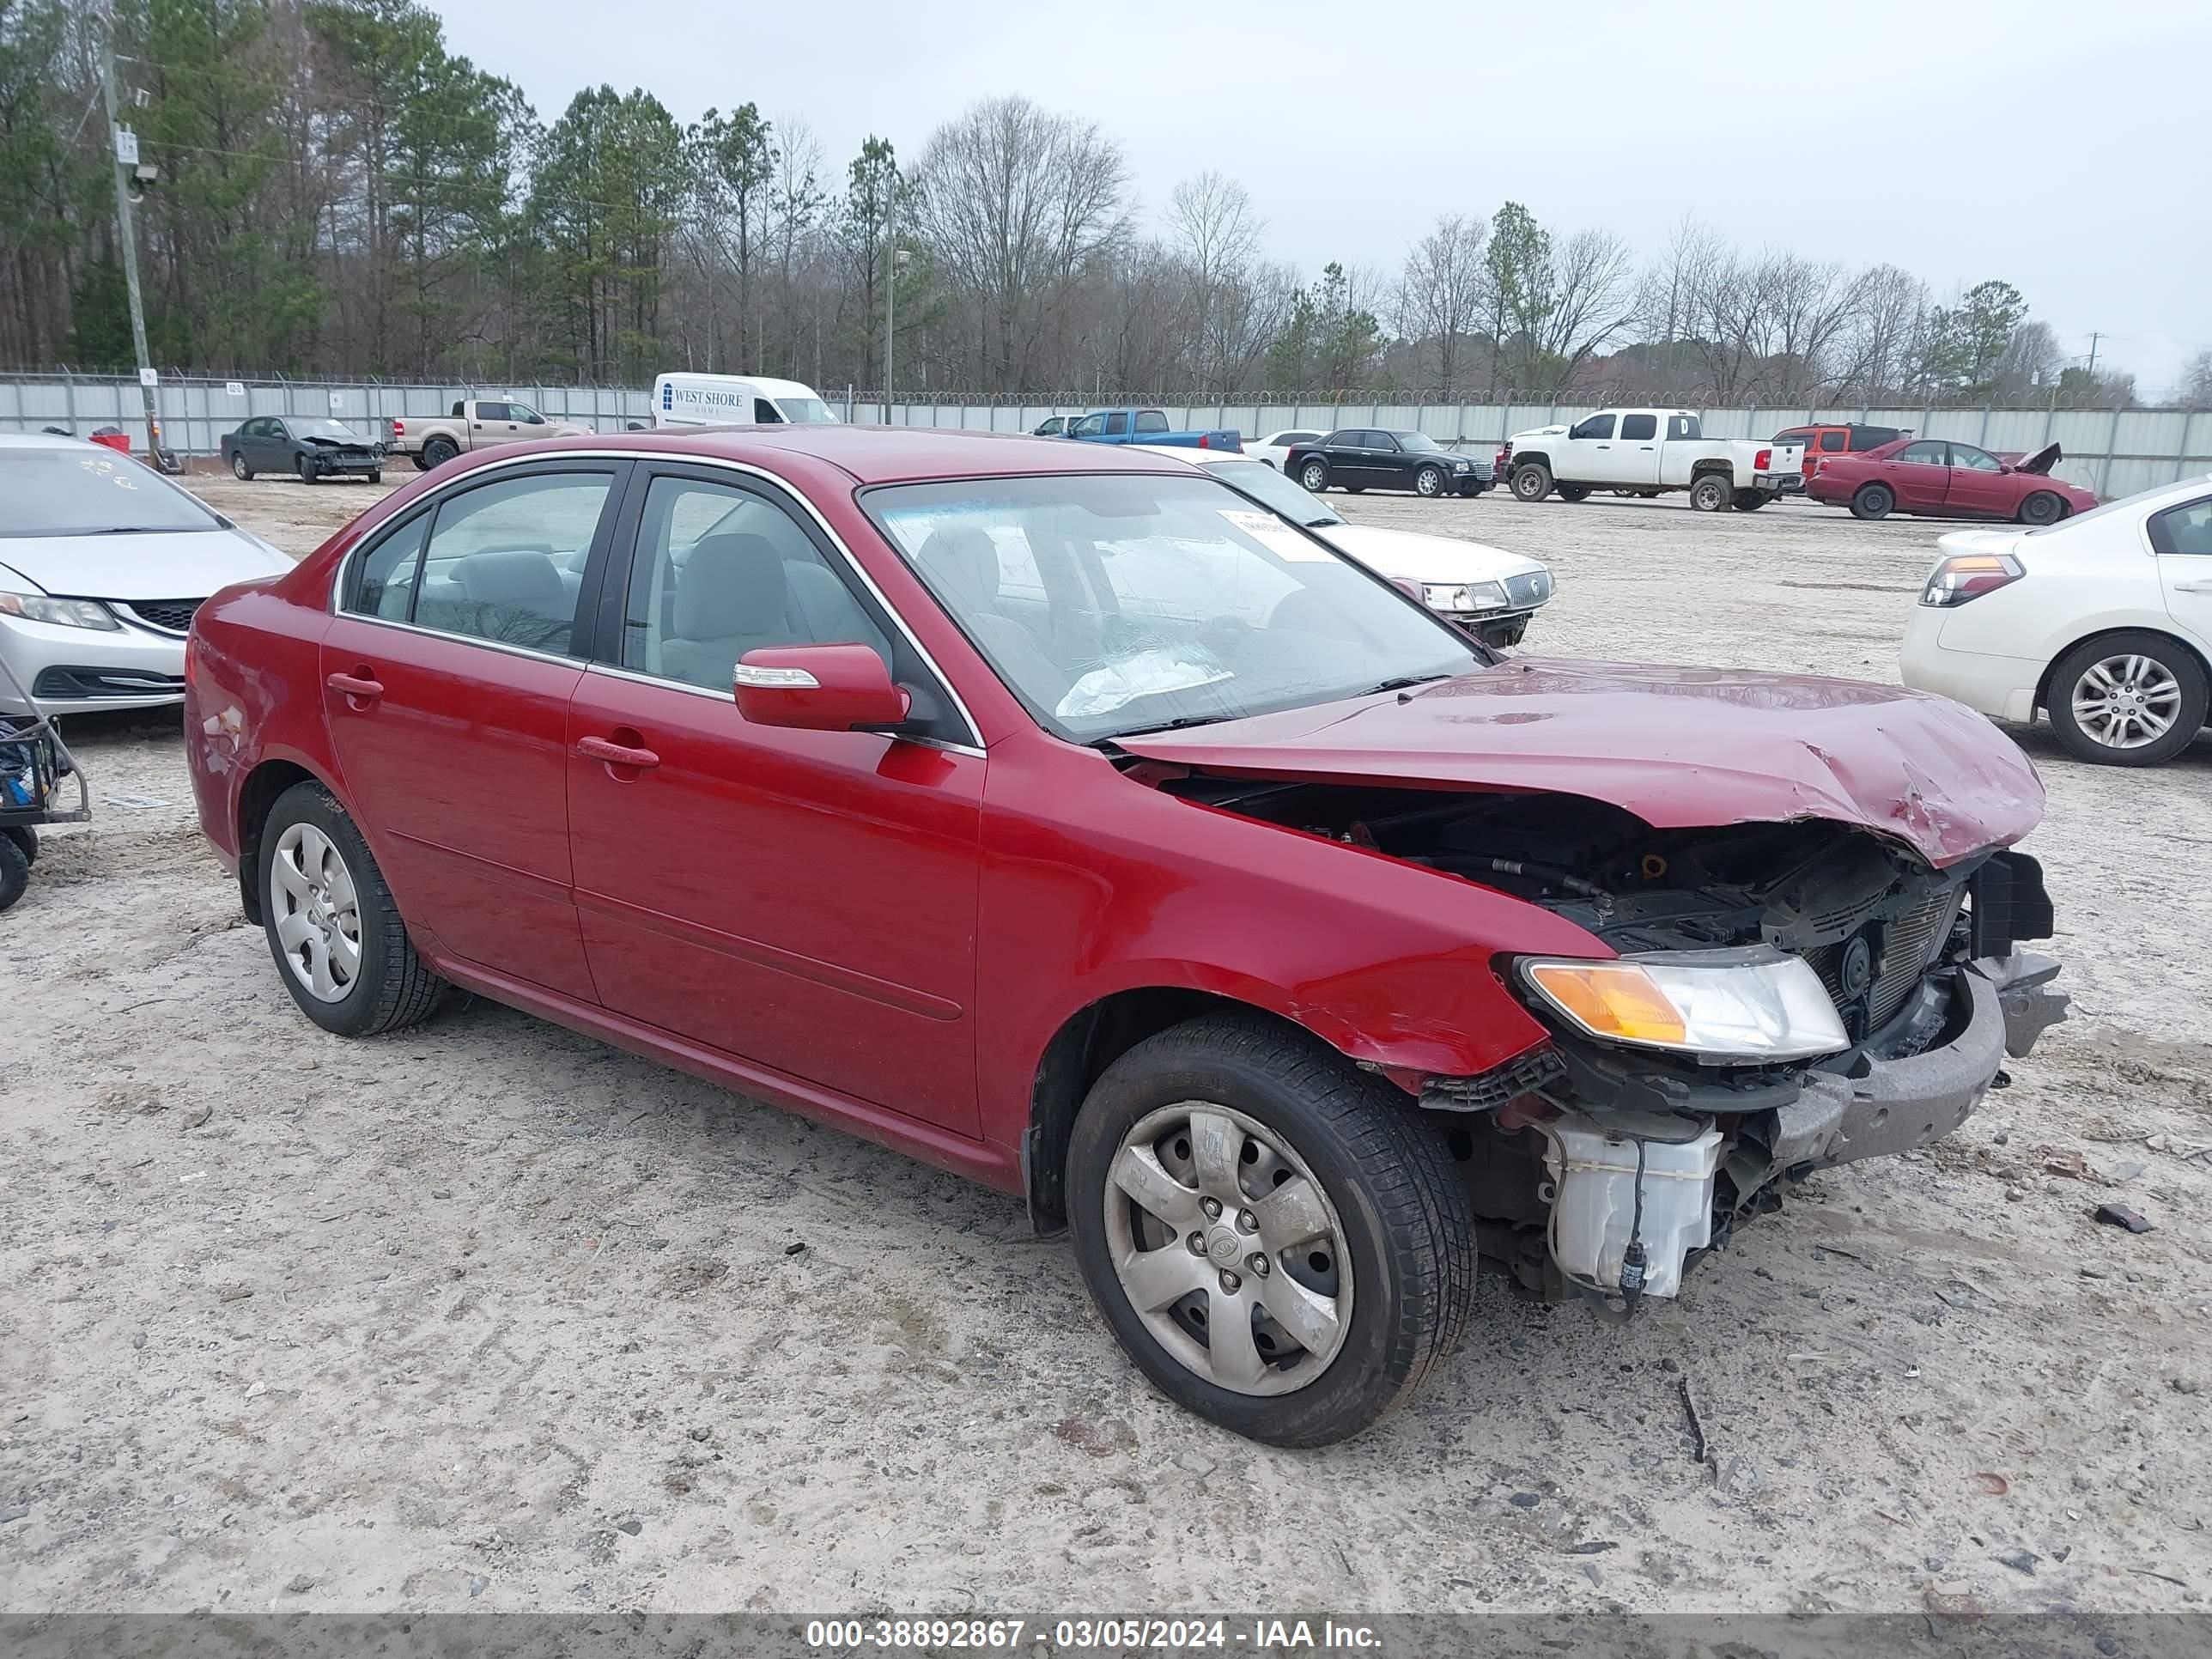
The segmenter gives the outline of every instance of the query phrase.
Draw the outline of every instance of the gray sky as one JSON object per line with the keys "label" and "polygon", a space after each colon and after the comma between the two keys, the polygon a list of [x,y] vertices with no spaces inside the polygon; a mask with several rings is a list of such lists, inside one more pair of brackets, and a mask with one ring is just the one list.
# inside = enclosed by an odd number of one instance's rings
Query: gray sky
{"label": "gray sky", "polygon": [[1819,258],[1901,264],[1939,292],[1991,276],[2011,280],[2076,356],[2100,329],[2100,362],[2135,370],[2145,392],[2166,388],[2185,354],[2212,341],[2212,9],[2203,0],[2111,0],[2088,6],[2045,0],[1846,0],[1833,5],[1569,0],[1534,8],[1270,0],[851,0],[811,5],[733,0],[434,0],[454,48],[518,83],[549,122],[583,85],[646,86],[682,121],[751,100],[772,118],[803,116],[822,140],[836,179],[868,132],[887,135],[910,161],[936,124],[980,98],[1012,91],[1096,120],[1123,144],[1148,223],[1178,179],[1211,165],[1243,180],[1268,223],[1268,251],[1311,275],[1332,257],[1394,274],[1408,245],[1445,209],[1490,215],[1510,195],[1556,231],[1599,223],[1649,253],[1687,211],[1750,247],[1771,244]]}

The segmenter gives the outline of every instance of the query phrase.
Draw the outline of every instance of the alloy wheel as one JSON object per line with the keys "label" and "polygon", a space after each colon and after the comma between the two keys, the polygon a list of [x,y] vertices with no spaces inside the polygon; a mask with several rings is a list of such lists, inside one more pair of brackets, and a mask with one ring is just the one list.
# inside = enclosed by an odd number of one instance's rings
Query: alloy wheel
{"label": "alloy wheel", "polygon": [[333,841],[313,823],[295,822],[281,833],[271,860],[268,898],[276,922],[276,934],[288,967],[301,986],[319,1000],[335,1003],[345,1000],[359,977],[362,962],[360,909],[353,878]]}
{"label": "alloy wheel", "polygon": [[1416,475],[1416,487],[1418,493],[1425,496],[1434,496],[1440,491],[1442,477],[1432,469],[1425,469]]}
{"label": "alloy wheel", "polygon": [[1309,490],[1317,492],[1323,489],[1327,481],[1326,469],[1318,464],[1311,464],[1305,468],[1302,476],[1303,486]]}
{"label": "alloy wheel", "polygon": [[1114,1157],[1105,1204],[1106,1243],[1122,1291],[1155,1340],[1194,1375],[1222,1389],[1253,1396],[1289,1394],[1320,1378],[1343,1345],[1350,1328],[1354,1285],[1341,1222],[1327,1191],[1287,1139],[1252,1117],[1222,1104],[1189,1100],[1152,1111],[1130,1128]]}
{"label": "alloy wheel", "polygon": [[2130,750],[2148,746],[2172,730],[2182,702],[2182,688],[2172,672],[2156,659],[2135,653],[2108,657],[2093,664],[2076,679],[2070,699],[2071,712],[2082,733],[2107,748]]}

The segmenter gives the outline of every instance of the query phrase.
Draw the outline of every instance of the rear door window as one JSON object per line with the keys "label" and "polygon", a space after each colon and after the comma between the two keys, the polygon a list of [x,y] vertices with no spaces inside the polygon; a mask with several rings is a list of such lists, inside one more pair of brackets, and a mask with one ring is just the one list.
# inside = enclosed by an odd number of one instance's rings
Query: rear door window
{"label": "rear door window", "polygon": [[1845,451],[1849,435],[1845,432],[1830,429],[1820,434],[1820,448],[1822,453],[1834,453]]}
{"label": "rear door window", "polygon": [[1906,447],[1893,459],[1900,464],[1943,466],[1948,465],[1945,451],[1947,447],[1942,441],[1920,441]]}
{"label": "rear door window", "polygon": [[[1877,426],[1858,426],[1849,429],[1847,447],[1853,452],[1874,448],[1895,441],[1905,434],[1898,429]],[[1838,447],[1846,447],[1838,443]],[[1824,438],[1824,448],[1827,447]]]}
{"label": "rear door window", "polygon": [[1630,414],[1622,416],[1620,424],[1620,439],[1624,441],[1650,441],[1656,436],[1656,416],[1650,414]]}
{"label": "rear door window", "polygon": [[611,470],[534,472],[483,484],[444,499],[437,507],[413,601],[412,623],[434,630],[560,655],[572,655],[579,604],[589,555],[611,495],[614,475]]}
{"label": "rear door window", "polygon": [[1136,429],[1139,434],[1164,433],[1170,430],[1170,424],[1164,412],[1159,410],[1142,410],[1136,416]]}
{"label": "rear door window", "polygon": [[2160,555],[2212,556],[2212,497],[2167,509],[2150,518],[2148,528],[2153,547]]}

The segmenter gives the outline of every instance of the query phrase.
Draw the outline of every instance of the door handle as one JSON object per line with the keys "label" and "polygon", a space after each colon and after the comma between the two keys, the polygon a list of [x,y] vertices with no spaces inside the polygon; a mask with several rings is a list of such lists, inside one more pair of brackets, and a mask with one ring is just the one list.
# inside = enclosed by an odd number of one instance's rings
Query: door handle
{"label": "door handle", "polygon": [[351,705],[358,708],[380,699],[386,690],[381,683],[369,677],[367,669],[356,673],[334,672],[326,677],[326,686],[343,695]]}
{"label": "door handle", "polygon": [[659,757],[650,749],[621,744],[599,737],[586,737],[576,741],[575,752],[580,757],[601,761],[611,768],[619,767],[643,769],[657,767]]}
{"label": "door handle", "polygon": [[2195,580],[2179,581],[2174,584],[2175,591],[2185,593],[2197,594],[2212,593],[2212,580]]}

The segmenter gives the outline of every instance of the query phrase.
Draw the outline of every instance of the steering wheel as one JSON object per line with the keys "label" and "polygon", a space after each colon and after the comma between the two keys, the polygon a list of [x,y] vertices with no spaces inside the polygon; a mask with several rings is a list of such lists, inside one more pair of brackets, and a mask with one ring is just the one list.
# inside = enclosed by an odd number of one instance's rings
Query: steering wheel
{"label": "steering wheel", "polygon": [[1228,613],[1210,619],[1197,629],[1194,636],[1197,641],[1218,655],[1225,656],[1235,654],[1255,629],[1241,617]]}

